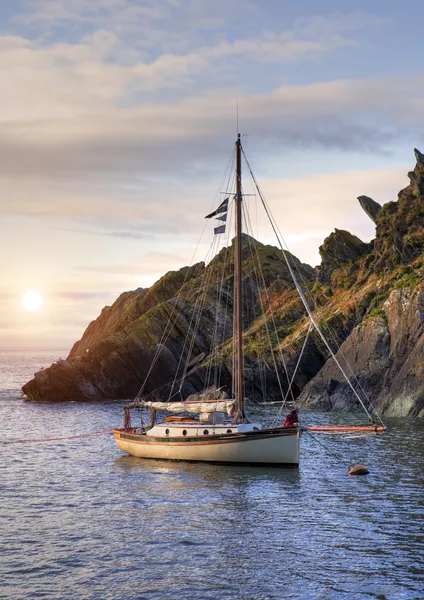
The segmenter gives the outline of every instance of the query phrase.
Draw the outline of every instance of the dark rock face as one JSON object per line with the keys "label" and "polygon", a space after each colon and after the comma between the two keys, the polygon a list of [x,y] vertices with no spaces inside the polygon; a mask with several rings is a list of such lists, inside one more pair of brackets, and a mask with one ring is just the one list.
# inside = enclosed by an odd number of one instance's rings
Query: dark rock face
{"label": "dark rock face", "polygon": [[198,276],[204,268],[204,263],[199,263],[190,268],[186,267],[176,272],[169,272],[148,289],[139,289],[121,294],[112,306],[105,306],[97,319],[89,324],[81,339],[75,343],[68,357],[71,360],[82,355],[100,341],[123,330],[128,325],[139,318],[149,310],[154,307],[160,302],[173,298],[185,281],[193,276]]}
{"label": "dark rock face", "polygon": [[418,164],[424,164],[424,154],[421,153],[418,149],[414,148],[414,153]]}
{"label": "dark rock face", "polygon": [[[346,371],[352,384],[370,410],[370,402],[381,413],[395,416],[424,416],[424,288],[417,286],[414,290],[408,289],[393,291],[383,306],[383,316],[371,317],[356,327],[335,355]],[[359,402],[340,372],[333,359],[331,357],[320,372],[305,387],[299,399],[300,406],[326,410],[337,409],[342,410],[360,406]],[[353,374],[347,365],[351,367]]]}
{"label": "dark rock face", "polygon": [[112,306],[107,306],[102,309],[100,316],[89,324],[82,337],[79,341],[75,343],[67,359],[75,358],[81,355],[103,339],[122,330],[127,324],[141,315],[140,305],[142,300],[148,291],[139,287],[136,291],[122,293]]}
{"label": "dark rock face", "polygon": [[322,283],[331,283],[331,275],[333,271],[338,269],[345,263],[353,262],[354,261],[369,251],[369,245],[363,242],[356,236],[346,231],[335,229],[324,241],[323,245],[319,249],[322,261],[318,271],[318,280]]}
{"label": "dark rock face", "polygon": [[375,224],[377,224],[377,217],[381,210],[381,205],[368,196],[363,195],[358,197],[358,200],[365,213],[366,213]]}

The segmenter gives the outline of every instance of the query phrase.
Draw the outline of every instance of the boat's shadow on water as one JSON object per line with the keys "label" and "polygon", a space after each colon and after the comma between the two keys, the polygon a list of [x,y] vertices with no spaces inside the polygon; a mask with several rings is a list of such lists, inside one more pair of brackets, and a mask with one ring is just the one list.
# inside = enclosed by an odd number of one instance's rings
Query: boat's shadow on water
{"label": "boat's shadow on water", "polygon": [[123,475],[133,476],[138,474],[143,475],[156,475],[203,478],[207,482],[225,485],[227,481],[240,481],[244,480],[255,481],[277,481],[296,485],[300,484],[301,475],[298,468],[287,468],[218,464],[182,461],[147,459],[129,456],[120,456],[114,462],[114,467]]}

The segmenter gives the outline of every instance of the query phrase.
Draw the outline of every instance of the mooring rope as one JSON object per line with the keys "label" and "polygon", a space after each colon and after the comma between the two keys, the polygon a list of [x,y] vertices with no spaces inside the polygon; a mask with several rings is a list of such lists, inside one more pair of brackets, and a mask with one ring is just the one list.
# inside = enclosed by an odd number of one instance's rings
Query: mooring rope
{"label": "mooring rope", "polygon": [[312,439],[314,441],[320,445],[330,454],[339,460],[344,460],[340,455],[336,453],[332,450],[325,444],[319,440],[307,430],[303,427],[300,427],[302,433],[305,433],[309,435]]}
{"label": "mooring rope", "polygon": [[11,444],[16,444],[35,443],[55,441],[61,441],[73,439],[77,439],[96,436],[111,434],[113,430],[109,429],[105,430],[101,430],[96,432],[71,436],[58,437],[35,439],[25,439],[11,440],[1,441],[0,443],[4,445]]}

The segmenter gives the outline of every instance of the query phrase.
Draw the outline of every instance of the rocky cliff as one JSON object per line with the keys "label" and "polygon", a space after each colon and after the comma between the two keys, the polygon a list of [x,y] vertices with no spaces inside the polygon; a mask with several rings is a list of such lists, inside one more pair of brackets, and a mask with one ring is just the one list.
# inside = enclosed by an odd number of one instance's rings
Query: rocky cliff
{"label": "rocky cliff", "polygon": [[[352,301],[359,307],[356,294],[361,290],[369,290],[368,298],[362,306],[363,317],[355,319],[357,323],[345,340],[336,355],[339,361],[345,368],[353,387],[383,414],[424,416],[424,164],[423,155],[415,149],[417,164],[408,175],[411,184],[399,192],[397,202],[389,202],[369,215],[376,224],[376,236],[371,245],[368,253],[351,262],[347,267],[336,270],[331,275],[335,293],[344,285],[350,287]],[[298,400],[301,406],[326,410],[354,407],[358,402],[354,394],[340,373],[333,360],[329,359],[323,368],[304,388]],[[360,196],[361,205],[368,215],[372,204],[364,202],[365,196]]]}
{"label": "rocky cliff", "polygon": [[[374,406],[380,414],[411,416],[424,416],[424,285],[414,288],[394,289],[382,306],[380,312],[369,317],[356,326],[335,355],[347,373],[352,384],[367,406]],[[300,406],[326,410],[347,408],[359,406],[359,402],[333,360],[328,360],[322,370],[305,386],[299,399]]]}
{"label": "rocky cliff", "polygon": [[[175,389],[184,397],[202,389],[211,373],[211,361],[217,361],[216,354],[211,355],[212,340],[219,345],[225,354],[226,343],[232,337],[233,287],[233,245],[221,251],[207,266],[202,263],[167,274],[148,290],[138,290],[122,294],[111,307],[106,307],[97,319],[89,325],[81,340],[74,345],[68,357],[39,372],[22,388],[28,399],[55,401],[80,400],[95,400],[134,397],[147,377],[146,394],[159,388],[162,394],[168,394],[176,373],[178,379],[184,371],[185,362],[196,362],[196,369],[190,369],[180,391],[178,380]],[[264,245],[244,234],[242,243],[244,304],[245,309],[244,324],[247,331],[261,314],[264,300],[262,293],[263,283],[269,294],[279,294],[286,290],[293,291],[294,286],[281,251],[276,248]],[[220,383],[229,389],[231,385],[231,351],[220,367]],[[291,257],[292,263],[305,281],[313,282],[315,275],[313,268]],[[150,373],[150,365],[159,345],[162,349],[154,368]],[[256,266],[260,265],[263,280],[258,286]],[[268,388],[272,391],[273,381],[271,377]],[[205,357],[205,361],[196,361],[196,357]]]}
{"label": "rocky cliff", "polygon": [[[381,206],[366,195],[358,198],[361,206],[376,225],[376,238],[368,245],[347,231],[336,229],[321,245],[321,264],[316,270],[289,256],[322,328],[342,363],[346,363],[351,379],[380,411],[390,414],[424,415],[423,281],[424,275],[424,161],[416,150],[417,165],[409,174],[410,185],[399,193],[398,200]],[[232,366],[232,327],[233,295],[232,245],[218,254],[207,266],[202,263],[167,274],[151,287],[121,294],[111,307],[105,307],[98,318],[90,324],[67,358],[38,373],[22,388],[28,399],[48,401],[93,400],[133,397],[146,379],[145,393],[164,395],[177,392],[177,399],[199,391],[213,379],[230,394]],[[327,410],[355,406],[355,396],[343,381],[319,336],[314,331],[304,341],[309,324],[280,249],[260,243],[245,234],[243,241],[244,344],[246,359],[246,395],[253,400],[280,397],[278,381],[270,368],[275,360],[278,365],[284,392],[298,362],[299,366],[294,377],[293,394],[302,406]],[[161,351],[152,371],[149,367],[159,347]]]}

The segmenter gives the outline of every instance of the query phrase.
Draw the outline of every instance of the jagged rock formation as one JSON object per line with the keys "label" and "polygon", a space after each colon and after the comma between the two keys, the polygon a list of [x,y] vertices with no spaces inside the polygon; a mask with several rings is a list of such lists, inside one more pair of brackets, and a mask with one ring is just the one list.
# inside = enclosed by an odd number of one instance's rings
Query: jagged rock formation
{"label": "jagged rock formation", "polygon": [[375,224],[377,224],[377,218],[382,208],[380,204],[368,196],[362,195],[357,198],[360,204],[364,211]]}
{"label": "jagged rock formation", "polygon": [[411,264],[423,253],[424,237],[424,162],[417,162],[414,170],[408,173],[411,184],[399,192],[397,202],[389,202],[384,205],[378,216],[377,223],[376,236],[368,264],[376,273],[381,274],[389,270],[394,270],[401,265]]}
{"label": "jagged rock formation", "polygon": [[[360,384],[374,405],[384,414],[424,416],[424,204],[422,197],[424,186],[424,165],[421,154],[416,151],[417,163],[414,170],[408,174],[411,184],[398,193],[398,201],[385,204],[377,216],[376,237],[368,254],[359,259],[353,267],[344,271],[345,285],[350,287],[350,297],[356,302],[356,290],[360,287],[370,292],[370,299],[364,303],[365,310],[357,325],[343,343],[338,354],[341,363],[345,365],[344,356]],[[357,404],[355,396],[340,374],[331,358],[319,373],[305,386],[299,399],[300,404],[305,407],[318,407],[325,410],[351,407]],[[333,273],[332,282],[341,285],[343,270]]]}
{"label": "jagged rock formation", "polygon": [[318,281],[322,283],[331,283],[331,275],[334,270],[340,268],[341,264],[346,263],[353,262],[369,250],[369,245],[363,242],[356,236],[346,231],[337,229],[324,240],[324,244],[320,246],[319,250],[322,261],[320,267],[318,267]]}
{"label": "jagged rock formation", "polygon": [[141,302],[146,295],[147,289],[139,288],[131,292],[125,292],[119,296],[112,306],[107,306],[103,308],[99,317],[94,321],[89,324],[81,339],[75,343],[69,355],[69,358],[75,358],[81,355],[96,344],[106,337],[120,331],[128,324],[142,314],[140,307]]}
{"label": "jagged rock formation", "polygon": [[418,164],[424,164],[424,154],[421,153],[418,149],[414,148],[414,153]]}
{"label": "jagged rock formation", "polygon": [[160,279],[149,289],[139,288],[133,291],[121,294],[112,306],[104,307],[99,317],[88,326],[81,339],[75,343],[67,359],[73,359],[83,355],[88,350],[94,347],[97,343],[111,335],[121,332],[128,325],[139,318],[149,310],[153,308],[159,303],[173,298],[186,280],[201,273],[205,265],[201,262],[190,268],[186,267],[176,272],[170,272]]}
{"label": "jagged rock formation", "polygon": [[[336,356],[349,375],[349,379],[358,393],[362,396],[361,388],[366,391],[367,398],[380,413],[407,416],[424,416],[424,285],[411,289],[394,289],[384,304],[380,312],[360,323],[342,345]],[[333,360],[329,360],[324,367],[305,387],[299,399],[299,404],[304,407],[328,410],[358,407],[359,402]]]}
{"label": "jagged rock formation", "polygon": [[[320,247],[322,264],[315,270],[290,255],[290,259],[319,318],[320,326],[335,349],[341,346],[340,361],[345,356],[365,392],[381,411],[390,414],[424,415],[424,299],[424,168],[423,155],[416,150],[417,164],[409,174],[410,184],[398,194],[398,201],[379,205],[366,196],[359,197],[361,204],[376,224],[376,238],[368,245],[347,231],[335,230]],[[29,399],[46,401],[97,400],[134,397],[147,375],[145,392],[166,397],[176,374],[181,374],[180,356],[185,361],[189,352],[184,342],[199,305],[203,305],[186,378],[175,399],[185,398],[211,385],[210,370],[217,361],[222,361],[219,385],[229,395],[231,388],[232,358],[232,257],[233,245],[222,251],[206,266],[202,263],[167,274],[147,290],[140,289],[122,294],[111,307],[106,307],[97,319],[91,323],[68,357],[37,373],[22,389]],[[244,234],[242,243],[245,346],[246,367],[246,396],[254,400],[262,400],[265,380],[267,399],[280,398],[278,383],[270,368],[269,338],[274,347],[281,372],[292,376],[303,346],[309,322],[295,288],[281,251],[271,246],[265,246]],[[356,406],[356,399],[340,376],[319,336],[311,331],[294,380],[293,394],[303,406],[328,410]],[[262,291],[255,276],[254,260],[259,260],[263,273],[266,292]],[[220,352],[210,352],[217,321],[219,334]],[[154,369],[149,371],[152,358],[163,341],[163,346]],[[173,323],[165,343],[161,338],[171,315]],[[287,389],[287,378],[283,376],[283,389]]]}
{"label": "jagged rock formation", "polygon": [[[149,375],[146,394],[159,388],[166,395],[176,372],[180,373],[189,348],[185,342],[188,332],[193,330],[193,316],[198,314],[199,322],[190,359],[203,354],[208,357],[215,328],[216,310],[218,314],[220,342],[224,344],[232,335],[233,296],[232,289],[234,244],[218,254],[207,267],[202,263],[167,274],[149,289],[123,293],[112,306],[104,309],[99,317],[89,325],[81,340],[75,344],[66,361],[62,360],[36,374],[22,389],[29,399],[59,401],[72,400],[93,400],[134,397],[148,374],[151,362],[171,316],[173,324],[154,369]],[[266,287],[271,295],[295,289],[281,251],[274,247],[263,245],[244,233],[242,244],[244,283],[245,326],[247,330],[261,313],[262,297],[255,280],[254,256],[261,264]],[[205,384],[206,368],[200,364],[187,377],[181,390],[183,397],[201,390]],[[312,281],[315,276],[314,270],[290,254],[293,265],[305,281]],[[231,357],[228,355],[228,364],[221,370],[222,384],[231,387]],[[277,381],[269,380],[270,393]],[[224,277],[222,271],[223,262],[226,266]],[[222,280],[225,284],[220,292]],[[205,308],[199,312],[200,304]]]}

